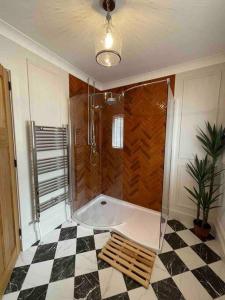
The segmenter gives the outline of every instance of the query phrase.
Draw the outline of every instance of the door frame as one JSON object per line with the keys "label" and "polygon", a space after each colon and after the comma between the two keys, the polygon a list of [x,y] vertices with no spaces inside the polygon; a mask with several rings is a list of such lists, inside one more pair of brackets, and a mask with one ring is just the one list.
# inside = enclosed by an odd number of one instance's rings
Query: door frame
{"label": "door frame", "polygon": [[11,75],[10,70],[6,69],[0,63],[0,68],[3,75],[3,81],[5,93],[5,97],[7,102],[6,105],[6,119],[10,130],[9,137],[12,143],[12,150],[10,155],[14,160],[14,168],[11,168],[12,174],[11,180],[12,184],[13,206],[14,225],[16,241],[16,250],[11,259],[11,261],[7,268],[10,271],[1,279],[0,290],[0,300],[3,293],[4,295],[4,291],[7,286],[9,280],[17,259],[18,255],[21,250],[21,238],[20,215],[19,189],[18,182],[17,161],[16,152],[15,131],[14,120],[13,105],[12,96],[11,79]]}

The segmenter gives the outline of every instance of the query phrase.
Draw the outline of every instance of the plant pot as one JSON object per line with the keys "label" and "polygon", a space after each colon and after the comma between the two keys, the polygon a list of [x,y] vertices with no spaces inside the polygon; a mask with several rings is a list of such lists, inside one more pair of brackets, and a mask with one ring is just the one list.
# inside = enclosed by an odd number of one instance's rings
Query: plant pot
{"label": "plant pot", "polygon": [[202,224],[202,220],[194,220],[194,231],[195,233],[200,239],[205,240],[206,240],[209,235],[211,228],[210,224],[206,223],[203,227]]}

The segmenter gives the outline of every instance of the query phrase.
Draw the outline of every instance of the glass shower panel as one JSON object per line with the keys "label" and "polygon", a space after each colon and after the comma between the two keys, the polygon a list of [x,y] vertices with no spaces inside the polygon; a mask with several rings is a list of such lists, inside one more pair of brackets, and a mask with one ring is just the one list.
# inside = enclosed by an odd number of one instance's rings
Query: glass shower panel
{"label": "glass shower panel", "polygon": [[123,105],[122,96],[109,92],[104,93],[94,93],[90,94],[88,103],[87,97],[70,99],[72,102],[70,110],[74,114],[71,121],[73,134],[74,138],[72,144],[73,144],[75,173],[75,198],[76,208],[74,216],[77,221],[84,224],[98,228],[108,227],[117,225],[122,222],[121,207],[118,203],[117,199],[123,199],[123,181],[123,154],[124,126],[123,113]]}
{"label": "glass shower panel", "polygon": [[169,204],[170,182],[171,169],[172,149],[173,128],[174,118],[174,112],[175,104],[172,91],[170,86],[168,83],[168,97],[167,108],[166,129],[165,151],[164,166],[163,191],[162,200],[161,212],[160,233],[160,238],[159,249],[161,249],[164,235],[165,233],[167,221],[169,213]]}
{"label": "glass shower panel", "polygon": [[146,83],[131,87],[125,92],[124,101],[125,123],[124,152],[124,157],[123,161],[124,167],[123,200],[141,207],[143,213],[139,213],[137,226],[140,230],[135,236],[145,244],[154,249],[158,249],[160,241],[160,232],[163,186],[163,177],[164,155],[166,132],[165,128],[167,113],[168,89],[167,79],[164,79],[157,82]]}
{"label": "glass shower panel", "polygon": [[102,128],[102,148],[101,155],[102,181],[102,194],[118,199],[123,200],[123,162],[124,140],[124,103],[121,95],[119,101],[109,104],[103,106],[102,113],[102,120],[101,124]]}
{"label": "glass shower panel", "polygon": [[[70,98],[70,118],[71,140],[71,165],[72,167],[71,172],[72,192],[73,208],[75,211],[87,204],[91,200],[101,192],[100,188],[101,184],[100,171],[100,157],[99,136],[99,132],[96,132],[96,152],[94,157],[92,157],[91,149],[88,140],[88,93],[82,93]],[[96,115],[95,118],[96,123],[98,123],[98,115]],[[93,164],[89,163],[92,158],[95,162]]]}

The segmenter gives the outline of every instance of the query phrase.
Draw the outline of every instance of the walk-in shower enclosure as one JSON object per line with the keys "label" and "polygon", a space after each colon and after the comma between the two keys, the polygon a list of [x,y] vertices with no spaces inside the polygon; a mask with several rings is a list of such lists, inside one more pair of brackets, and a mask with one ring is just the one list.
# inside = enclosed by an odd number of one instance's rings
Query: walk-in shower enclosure
{"label": "walk-in shower enclosure", "polygon": [[111,229],[139,243],[155,250],[160,249],[168,214],[169,186],[174,103],[172,90],[174,77],[170,77],[152,82],[119,88],[105,92],[100,92],[88,85],[70,98],[71,161],[72,169],[71,177],[73,212],[73,216],[78,223],[97,229]]}

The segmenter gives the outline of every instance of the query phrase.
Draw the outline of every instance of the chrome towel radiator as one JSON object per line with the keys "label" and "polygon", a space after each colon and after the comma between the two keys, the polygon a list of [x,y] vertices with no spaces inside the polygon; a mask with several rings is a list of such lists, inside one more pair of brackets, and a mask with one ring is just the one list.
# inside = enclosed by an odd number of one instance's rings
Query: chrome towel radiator
{"label": "chrome towel radiator", "polygon": [[[40,216],[42,212],[50,208],[63,201],[69,205],[71,204],[70,200],[69,173],[69,137],[68,126],[64,127],[37,126],[34,121],[31,121],[29,126],[30,130],[31,165],[33,193],[34,223],[38,222],[40,237],[41,240],[40,220]],[[55,175],[56,173],[60,174]]]}

